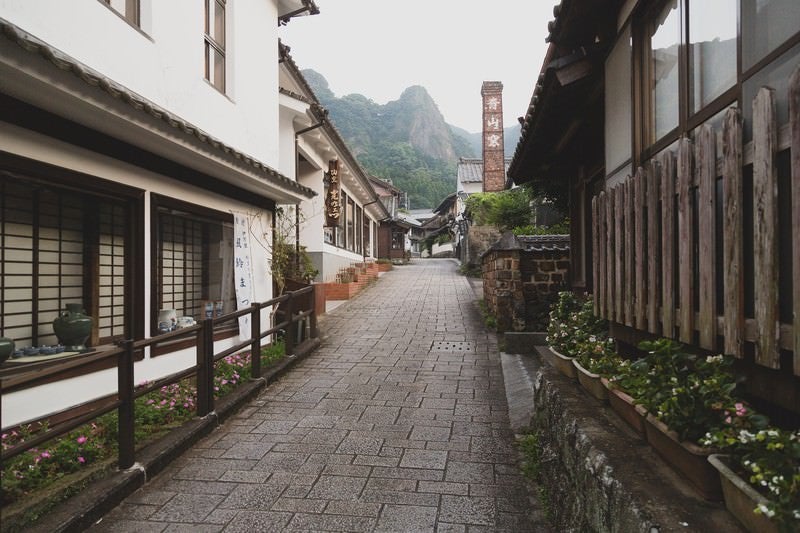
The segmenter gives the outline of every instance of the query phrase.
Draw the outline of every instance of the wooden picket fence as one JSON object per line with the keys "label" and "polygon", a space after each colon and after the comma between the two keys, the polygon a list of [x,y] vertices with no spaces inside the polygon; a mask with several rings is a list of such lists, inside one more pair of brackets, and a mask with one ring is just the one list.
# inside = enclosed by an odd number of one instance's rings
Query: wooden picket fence
{"label": "wooden picket fence", "polygon": [[[756,364],[775,369],[780,368],[780,350],[793,351],[793,374],[800,377],[800,67],[789,83],[789,124],[777,127],[775,91],[763,87],[753,100],[752,141],[743,146],[743,125],[740,109],[730,108],[725,114],[720,137],[708,123],[697,130],[693,140],[681,137],[675,151],[666,150],[636,170],[635,175],[592,198],[595,312],[611,321],[706,349],[743,357],[745,341],[753,343]],[[779,198],[778,157],[788,155],[790,163],[789,188],[783,187]],[[793,310],[789,323],[780,323],[780,305]],[[791,272],[780,272],[780,266],[788,264],[784,254],[790,254]],[[779,213],[785,224],[779,225]]]}

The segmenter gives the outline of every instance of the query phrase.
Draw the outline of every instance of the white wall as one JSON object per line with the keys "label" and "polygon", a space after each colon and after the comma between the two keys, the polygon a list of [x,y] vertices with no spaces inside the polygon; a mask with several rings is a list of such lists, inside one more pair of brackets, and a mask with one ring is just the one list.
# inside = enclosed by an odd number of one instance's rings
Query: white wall
{"label": "white wall", "polygon": [[142,0],[143,32],[138,31],[98,0],[0,0],[0,15],[22,29],[129,89],[178,115],[228,144],[275,168],[278,164],[278,112],[277,13],[276,0],[229,2],[227,12],[227,94],[223,95],[204,79],[204,4],[196,0]]}
{"label": "white wall", "polygon": [[[271,235],[272,214],[249,205],[229,199],[172,179],[0,121],[0,145],[6,151],[50,164],[140,188],[148,192],[178,198],[186,202],[226,212],[238,211],[249,214],[253,219],[255,232],[267,240]],[[2,404],[2,425],[6,427],[92,400],[116,390],[116,369],[105,371],[3,395]],[[154,379],[188,367],[195,363],[194,349],[189,349],[136,363],[135,382]],[[269,249],[253,243],[254,302],[262,302],[272,298],[272,281],[269,272]],[[145,335],[150,337],[151,268],[144,269]],[[149,201],[145,202],[143,264],[150,265],[150,232]],[[216,343],[217,351],[239,342],[238,336]],[[267,310],[262,313],[262,325],[265,330],[268,326]]]}

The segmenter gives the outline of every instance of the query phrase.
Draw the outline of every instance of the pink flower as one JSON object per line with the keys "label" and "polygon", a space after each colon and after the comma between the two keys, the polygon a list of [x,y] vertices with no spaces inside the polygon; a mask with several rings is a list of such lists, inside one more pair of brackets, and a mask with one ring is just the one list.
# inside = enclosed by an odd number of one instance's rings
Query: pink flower
{"label": "pink flower", "polygon": [[3,433],[1,437],[3,440],[7,438],[8,436],[8,434],[4,433]]}
{"label": "pink flower", "polygon": [[729,424],[732,423],[732,420],[730,416],[729,416],[725,418],[725,423]]}
{"label": "pink flower", "polygon": [[76,441],[79,445],[86,443],[87,439],[85,436],[81,436],[77,438]]}
{"label": "pink flower", "polygon": [[41,453],[41,457],[44,458],[50,458],[51,456],[51,454],[47,451],[45,451]]}
{"label": "pink flower", "polygon": [[78,456],[77,461],[82,464],[86,462],[84,457],[80,456]]}
{"label": "pink flower", "polygon": [[733,406],[736,408],[736,415],[739,416],[743,416],[746,414],[747,410],[744,405],[743,403],[737,403]]}
{"label": "pink flower", "polygon": [[228,384],[228,380],[224,379],[221,381],[221,385],[225,385]]}

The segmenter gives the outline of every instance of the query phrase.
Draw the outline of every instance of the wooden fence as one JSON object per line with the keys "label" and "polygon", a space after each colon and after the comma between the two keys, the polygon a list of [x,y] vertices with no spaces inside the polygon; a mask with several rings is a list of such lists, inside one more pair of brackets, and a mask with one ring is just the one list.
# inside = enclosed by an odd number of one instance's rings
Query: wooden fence
{"label": "wooden fence", "polygon": [[[282,330],[288,333],[284,336],[285,354],[294,354],[296,337],[291,333],[295,324],[308,319],[311,338],[317,338],[317,317],[314,311],[314,285],[284,294],[264,303],[253,303],[250,307],[215,318],[206,318],[196,325],[147,339],[122,341],[118,347],[103,354],[103,359],[116,360],[118,388],[116,393],[92,401],[107,400],[103,406],[54,426],[47,425],[47,430],[2,452],[0,458],[4,462],[49,440],[62,435],[111,411],[118,410],[118,468],[129,469],[134,463],[134,402],[136,398],[191,376],[196,376],[197,394],[196,408],[198,417],[204,417],[214,410],[214,366],[216,362],[232,354],[250,348],[251,377],[255,379],[261,378],[261,357],[254,355],[261,353],[261,340]],[[134,387],[134,352],[187,337],[195,337],[197,360],[196,365],[139,387]],[[250,315],[251,337],[218,353],[214,353],[214,327],[223,324],[235,322],[244,315]],[[12,375],[0,380],[0,401],[3,393],[27,382],[33,382],[51,375],[57,375],[81,362],[81,358],[72,358],[34,371]],[[265,330],[261,330],[261,310],[281,305],[283,321]],[[27,422],[37,428],[47,421],[50,415]]]}
{"label": "wooden fence", "polygon": [[676,150],[665,150],[623,181],[592,198],[595,312],[611,321],[706,349],[743,357],[746,343],[752,343],[756,364],[775,369],[781,367],[781,351],[791,352],[791,372],[800,377],[800,68],[789,81],[789,124],[777,127],[775,90],[763,87],[753,100],[752,141],[744,145],[742,116],[738,108],[727,109],[720,132],[706,124],[697,129],[692,139],[680,138]]}

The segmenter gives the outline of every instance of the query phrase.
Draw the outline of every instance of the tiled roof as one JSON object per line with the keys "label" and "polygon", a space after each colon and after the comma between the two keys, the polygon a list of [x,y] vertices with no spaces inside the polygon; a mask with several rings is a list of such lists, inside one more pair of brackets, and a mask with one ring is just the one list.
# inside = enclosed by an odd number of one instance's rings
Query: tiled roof
{"label": "tiled roof", "polygon": [[[478,158],[460,158],[457,167],[457,178],[459,183],[479,183],[483,181],[483,160]],[[505,171],[507,173],[511,159],[506,157],[505,162]]]}
{"label": "tiled roof", "polygon": [[40,56],[62,70],[70,72],[90,86],[102,91],[138,111],[160,120],[172,127],[194,137],[218,151],[231,156],[253,168],[267,180],[308,197],[316,196],[316,192],[283,175],[269,166],[213,137],[194,125],[186,121],[117,83],[107,78],[85,65],[22,30],[10,22],[0,18],[0,34],[26,51]]}
{"label": "tiled roof", "polygon": [[541,235],[529,236],[521,235],[516,238],[525,251],[570,251],[570,235]]}

